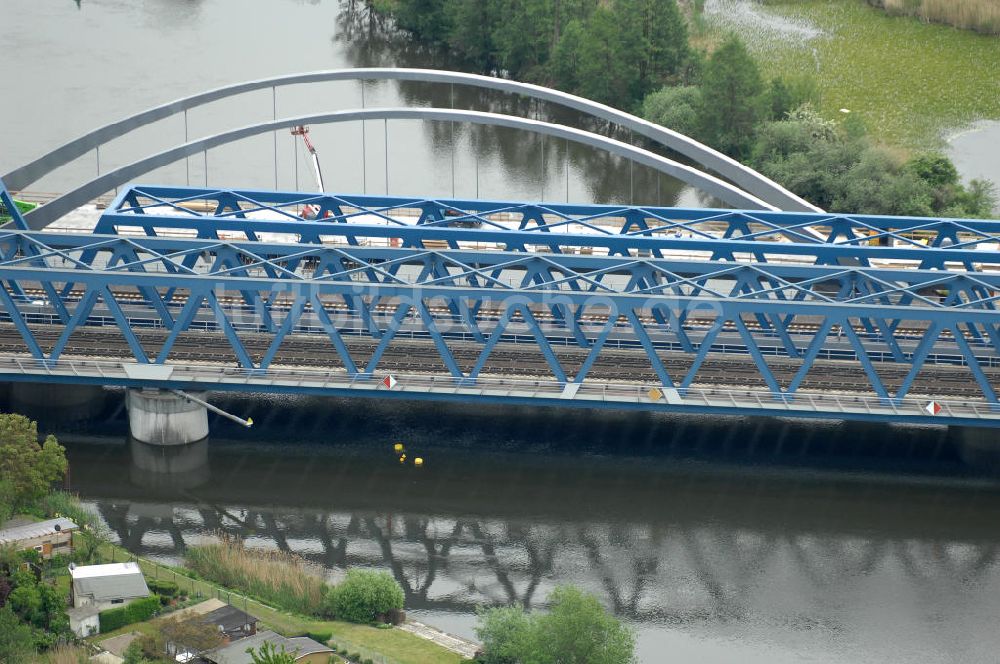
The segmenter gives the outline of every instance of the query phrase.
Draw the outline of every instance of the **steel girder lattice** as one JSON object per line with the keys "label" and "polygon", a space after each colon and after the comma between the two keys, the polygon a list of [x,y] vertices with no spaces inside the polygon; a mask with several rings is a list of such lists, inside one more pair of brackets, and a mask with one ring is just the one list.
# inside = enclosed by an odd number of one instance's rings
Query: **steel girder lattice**
{"label": "steel girder lattice", "polygon": [[[138,232],[153,236],[194,229],[201,238],[221,239],[239,237],[253,240],[275,234],[304,243],[338,242],[353,245],[397,240],[400,246],[459,248],[465,243],[496,244],[509,251],[540,251],[557,254],[589,252],[660,257],[670,252],[685,252],[704,259],[765,263],[780,260],[825,264],[879,265],[880,261],[894,261],[898,266],[972,271],[1000,265],[1000,225],[995,221],[814,213],[501,202],[145,186],[124,188],[99,221],[95,233]],[[312,220],[302,219],[307,208]]]}
{"label": "steel girder lattice", "polygon": [[[0,236],[0,305],[9,330],[5,344],[48,363],[69,355],[127,354],[138,363],[171,363],[212,359],[262,373],[274,366],[314,362],[340,366],[347,374],[370,376],[386,367],[402,371],[441,372],[463,382],[502,372],[541,376],[571,385],[610,379],[650,383],[684,390],[701,383],[751,386],[786,398],[804,386],[866,394],[890,401],[902,399],[916,387],[996,404],[995,379],[1000,366],[996,309],[1000,275],[952,270],[894,269],[861,265],[745,263],[651,257],[527,253],[518,251],[308,245],[253,241],[256,221],[243,219],[247,240],[82,235],[9,231]],[[921,246],[912,248],[927,255],[960,250]],[[978,262],[981,251],[958,262]]]}

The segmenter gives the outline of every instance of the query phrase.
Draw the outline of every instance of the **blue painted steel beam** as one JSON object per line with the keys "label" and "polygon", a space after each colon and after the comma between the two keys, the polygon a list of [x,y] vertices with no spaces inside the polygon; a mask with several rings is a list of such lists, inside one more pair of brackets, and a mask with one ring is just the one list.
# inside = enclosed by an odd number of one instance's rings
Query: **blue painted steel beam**
{"label": "blue painted steel beam", "polygon": [[908,415],[904,418],[898,414],[882,413],[833,413],[826,411],[784,411],[764,406],[754,407],[715,405],[669,404],[661,401],[607,402],[521,396],[516,394],[471,396],[459,393],[429,393],[380,390],[376,392],[362,394],[350,388],[324,387],[275,383],[250,383],[243,376],[228,377],[224,375],[203,382],[184,380],[143,380],[98,376],[78,376],[54,374],[40,375],[12,373],[4,373],[0,370],[3,380],[15,382],[40,382],[80,385],[110,385],[122,387],[222,391],[249,393],[285,394],[356,398],[360,396],[382,399],[509,405],[546,406],[561,408],[573,408],[619,410],[707,415],[756,416],[768,417],[783,416],[811,419],[828,419],[835,417],[868,422],[899,423],[1000,428],[1000,419],[919,415]]}
{"label": "blue painted steel beam", "polygon": [[[102,216],[94,232],[109,233],[129,226],[155,236],[157,229],[195,229],[203,238],[218,238],[220,233],[286,233],[299,235],[301,242],[321,242],[323,237],[341,237],[350,245],[366,238],[397,238],[406,246],[421,246],[425,240],[444,242],[453,247],[459,242],[504,243],[508,250],[521,251],[540,246],[550,253],[562,253],[564,247],[606,249],[608,253],[630,255],[645,251],[657,256],[668,250],[709,252],[714,260],[733,260],[737,254],[749,254],[755,262],[767,262],[769,256],[793,256],[819,264],[836,264],[851,261],[866,265],[873,259],[915,260],[927,269],[947,269],[946,263],[957,263],[972,271],[979,264],[1000,264],[1000,222],[987,220],[939,219],[777,212],[500,202],[206,189],[132,186]],[[242,200],[243,209],[220,212],[220,202],[209,215],[182,206],[198,200],[227,201]],[[329,217],[304,221],[297,213],[305,205],[316,205],[331,213]],[[408,210],[420,210],[416,223],[407,223],[391,215]],[[516,231],[491,216],[499,213],[512,218]],[[247,219],[246,214],[266,212],[273,220]],[[381,220],[378,224],[357,222],[362,217]],[[879,241],[896,242],[900,246],[878,246]]]}
{"label": "blue painted steel beam", "polygon": [[[994,294],[1000,291],[1000,275],[782,264],[758,265],[574,255],[527,255],[515,252],[336,247],[195,239],[8,232],[0,234],[0,283],[41,286],[69,315],[53,348],[44,348],[33,326],[29,299],[16,292],[0,299],[0,311],[25,342],[25,355],[50,362],[71,351],[73,335],[92,325],[99,304],[109,312],[99,324],[117,330],[135,362],[171,363],[171,349],[182,335],[218,329],[238,368],[265,373],[285,343],[294,344],[304,318],[314,319],[350,374],[373,376],[409,317],[430,342],[425,347],[441,360],[441,369],[457,380],[476,381],[498,344],[526,344],[538,350],[556,382],[586,384],[592,368],[601,360],[611,335],[633,342],[635,357],[645,357],[665,387],[692,388],[707,357],[717,352],[727,329],[735,329],[747,363],[778,399],[794,395],[811,370],[817,369],[820,349],[849,349],[831,366],[859,367],[869,380],[857,390],[891,402],[905,397],[933,354],[952,353],[987,403],[996,404],[994,360],[1000,358]],[[168,332],[165,346],[155,353],[146,350],[130,321],[136,311]],[[683,376],[669,376],[660,355],[667,339],[693,361]],[[348,330],[375,340],[375,350],[355,364],[341,336]],[[771,347],[802,366],[789,385],[767,363]],[[586,351],[586,358],[570,377],[557,351],[568,340]],[[460,365],[447,340],[464,337],[479,353],[471,370]],[[908,372],[902,384],[888,386],[874,366],[888,359]],[[691,314],[709,318],[712,327],[701,337],[684,330],[683,321]],[[266,335],[267,349],[261,357],[250,351],[243,334]],[[916,330],[917,342],[895,339],[903,321]],[[800,320],[812,321],[820,341],[793,327]],[[326,306],[343,301],[354,309],[331,317]],[[504,284],[500,277],[509,270],[520,270],[517,285]],[[477,315],[462,316],[462,307],[497,317],[496,325]],[[863,339],[854,330],[859,322],[875,330]],[[239,297],[240,307],[224,303],[223,298]],[[845,336],[840,344],[832,336],[835,329]],[[761,330],[750,330],[748,321],[757,320]],[[978,333],[961,339],[963,329]],[[833,281],[835,288],[818,288]]]}
{"label": "blue painted steel beam", "polygon": [[[722,263],[690,260],[573,255],[529,255],[497,251],[401,249],[388,248],[311,246],[280,244],[191,239],[102,236],[29,232],[0,232],[0,267],[64,268],[62,263],[70,259],[76,271],[142,272],[151,271],[207,277],[250,277],[252,270],[262,270],[269,279],[296,281],[348,281],[356,285],[400,284],[415,287],[442,286],[473,286],[485,290],[528,292],[630,293],[649,296],[675,296],[701,294],[739,299],[782,299],[958,309],[994,309],[1000,296],[1000,274],[947,272],[932,270],[774,264],[759,265]],[[142,295],[157,307],[168,328],[171,322],[163,303],[171,298],[148,286]],[[504,272],[517,275],[518,286],[497,278]],[[884,316],[874,319],[883,335],[890,330]],[[243,295],[248,306],[258,306],[249,289]],[[761,319],[763,327],[779,329],[773,322]],[[96,259],[101,254],[110,255],[104,263]]]}

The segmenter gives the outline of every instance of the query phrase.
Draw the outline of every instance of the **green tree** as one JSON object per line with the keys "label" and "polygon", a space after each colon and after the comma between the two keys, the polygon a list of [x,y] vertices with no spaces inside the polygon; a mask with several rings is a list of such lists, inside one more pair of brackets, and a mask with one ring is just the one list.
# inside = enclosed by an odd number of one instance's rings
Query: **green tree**
{"label": "green tree", "polygon": [[67,467],[64,448],[51,435],[46,438],[43,445],[39,445],[36,423],[23,416],[14,414],[0,414],[0,475],[12,484],[14,506],[23,506],[39,499],[47,493],[54,482],[64,477]]}
{"label": "green tree", "polygon": [[744,45],[737,37],[731,36],[722,43],[706,64],[702,79],[702,116],[704,137],[714,147],[736,158],[743,158],[749,154],[753,141],[755,129],[764,116],[764,86],[757,66]]}
{"label": "green tree", "polygon": [[501,15],[503,19],[498,21],[492,37],[497,49],[499,63],[512,77],[527,80],[540,80],[544,67],[548,62],[552,41],[553,20],[552,3],[548,0],[500,0],[502,5]]}
{"label": "green tree", "polygon": [[413,33],[422,39],[432,43],[439,44],[445,43],[450,27],[449,16],[445,10],[445,0],[395,0],[392,6],[393,14],[398,26]]}
{"label": "green tree", "polygon": [[35,653],[34,636],[31,628],[21,623],[10,607],[1,607],[0,612],[0,662],[5,663],[26,662],[31,661]]}
{"label": "green tree", "polygon": [[594,11],[585,27],[579,56],[578,85],[577,92],[589,99],[620,108],[630,106],[630,79],[623,49],[620,23],[614,13],[602,5]]}
{"label": "green tree", "polygon": [[477,636],[482,643],[485,655],[483,664],[516,664],[524,661],[532,653],[535,626],[532,618],[519,606],[478,609],[479,623],[475,630]]}
{"label": "green tree", "polygon": [[283,644],[279,651],[272,643],[265,641],[256,652],[253,648],[248,648],[245,652],[251,656],[253,664],[295,664],[295,656],[298,650],[291,653],[287,652]]}
{"label": "green tree", "polygon": [[933,198],[930,186],[912,173],[901,168],[885,150],[870,148],[863,152],[860,159],[836,182],[834,199],[831,204],[831,210],[852,212],[864,214],[879,214],[929,216],[933,214]]}
{"label": "green tree", "polygon": [[702,103],[700,89],[695,86],[665,87],[647,96],[642,105],[641,116],[649,121],[694,138],[698,138],[701,128],[700,111]]}
{"label": "green tree", "polygon": [[160,626],[160,632],[165,642],[180,648],[185,647],[196,652],[200,652],[214,648],[222,643],[222,638],[215,626],[199,620],[197,615],[185,618],[171,618],[163,621]]}
{"label": "green tree", "polygon": [[996,184],[987,180],[974,179],[958,195],[958,202],[967,215],[972,217],[991,218],[1000,213]]}
{"label": "green tree", "polygon": [[123,654],[123,664],[151,664],[151,660],[147,658],[144,654],[140,640],[136,639],[126,648]]}
{"label": "green tree", "polygon": [[325,600],[325,611],[340,620],[359,623],[369,623],[375,621],[378,616],[403,608],[405,598],[403,590],[391,574],[383,571],[363,570],[349,570],[344,581],[330,589]]}
{"label": "green tree", "polygon": [[555,47],[550,62],[551,78],[554,86],[561,90],[572,93],[578,93],[580,85],[580,62],[585,40],[585,31],[584,24],[579,20],[573,20],[565,26]]}
{"label": "green tree", "polygon": [[535,646],[543,644],[550,656],[537,661],[554,664],[621,664],[635,661],[634,651],[635,641],[634,633],[606,611],[595,596],[572,586],[557,587],[549,596],[550,611],[537,619],[538,640]]}
{"label": "green tree", "polygon": [[788,115],[796,110],[805,106],[812,108],[819,106],[820,96],[818,84],[814,78],[807,76],[788,79],[782,78],[773,78],[767,91],[767,109],[769,117],[774,120],[784,120]]}
{"label": "green tree", "polygon": [[496,47],[493,41],[493,35],[501,17],[499,0],[447,0],[445,11],[449,17],[450,28],[447,39],[449,47],[456,56],[479,72],[487,72],[496,65]]}
{"label": "green tree", "polygon": [[526,614],[520,607],[504,607],[480,611],[476,633],[484,645],[486,664],[627,664],[636,662],[634,651],[635,633],[605,611],[595,596],[570,586],[556,587],[548,598],[550,612]]}
{"label": "green tree", "polygon": [[627,66],[632,99],[640,100],[651,91],[676,78],[688,54],[688,42],[686,25],[675,0],[618,0],[613,6],[621,25],[622,48]]}

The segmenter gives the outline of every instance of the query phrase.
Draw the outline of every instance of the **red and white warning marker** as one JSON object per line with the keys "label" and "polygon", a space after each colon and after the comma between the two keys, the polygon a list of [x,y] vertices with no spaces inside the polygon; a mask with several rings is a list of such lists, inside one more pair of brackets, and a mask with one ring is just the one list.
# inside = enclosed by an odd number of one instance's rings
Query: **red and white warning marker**
{"label": "red and white warning marker", "polygon": [[931,401],[923,408],[928,414],[933,416],[939,414],[942,409],[941,405],[935,401]]}
{"label": "red and white warning marker", "polygon": [[392,375],[387,375],[383,378],[382,383],[386,388],[390,390],[394,389],[398,382],[396,378]]}

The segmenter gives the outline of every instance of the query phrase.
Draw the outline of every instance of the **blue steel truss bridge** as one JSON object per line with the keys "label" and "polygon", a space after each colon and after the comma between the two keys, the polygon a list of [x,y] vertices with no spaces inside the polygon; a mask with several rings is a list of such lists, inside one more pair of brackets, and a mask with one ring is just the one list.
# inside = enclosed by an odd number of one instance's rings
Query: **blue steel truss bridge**
{"label": "blue steel truss bridge", "polygon": [[5,380],[178,389],[269,392],[660,411],[774,415],[988,426],[1000,426],[997,386],[1000,379],[1000,225],[997,221],[885,217],[814,212],[552,204],[131,185],[121,190],[90,233],[44,232],[13,226],[0,230],[0,372]]}

